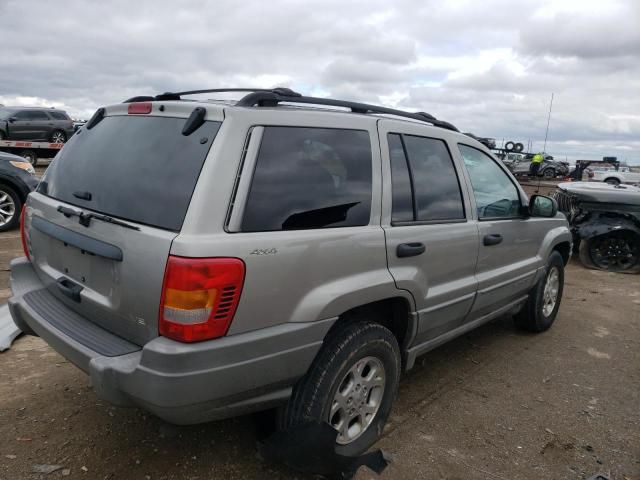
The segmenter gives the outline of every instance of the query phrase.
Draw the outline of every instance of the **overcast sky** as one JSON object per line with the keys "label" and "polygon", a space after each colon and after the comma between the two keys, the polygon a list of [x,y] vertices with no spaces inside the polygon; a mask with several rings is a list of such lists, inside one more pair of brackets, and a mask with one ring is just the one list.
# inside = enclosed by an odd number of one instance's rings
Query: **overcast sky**
{"label": "overcast sky", "polygon": [[607,154],[640,165],[640,0],[363,0],[286,1],[122,0],[85,1],[81,0],[0,0],[0,104],[60,106],[76,117],[87,118],[98,106],[121,101],[130,96],[189,89],[246,86],[263,87],[288,86],[303,93],[362,101],[430,113],[478,135],[534,143],[534,149],[542,150],[551,92],[555,93],[547,151],[557,157],[597,159]]}

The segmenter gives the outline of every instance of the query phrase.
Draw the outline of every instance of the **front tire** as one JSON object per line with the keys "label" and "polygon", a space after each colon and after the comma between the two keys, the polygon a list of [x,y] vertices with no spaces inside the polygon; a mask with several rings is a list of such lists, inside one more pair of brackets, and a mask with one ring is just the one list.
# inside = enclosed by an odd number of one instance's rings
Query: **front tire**
{"label": "front tire", "polygon": [[20,214],[22,207],[22,201],[16,192],[10,187],[0,183],[0,232],[8,231],[18,226]]}
{"label": "front tire", "polygon": [[530,293],[527,301],[520,311],[515,315],[514,320],[517,326],[524,330],[535,333],[540,333],[549,329],[555,321],[560,305],[562,297],[564,281],[564,261],[559,252],[553,251],[550,256],[546,267],[544,276],[540,279]]}
{"label": "front tire", "polygon": [[555,178],[556,176],[556,172],[554,168],[548,168],[544,170],[543,174],[544,178],[551,179]]}
{"label": "front tire", "polygon": [[579,258],[585,267],[595,269],[621,273],[636,273],[640,272],[640,236],[631,232],[619,231],[615,231],[610,233],[582,240],[579,249]]}
{"label": "front tire", "polygon": [[611,177],[604,180],[604,182],[608,184],[613,185],[615,186],[620,185],[621,182],[616,178]]}
{"label": "front tire", "polygon": [[358,321],[340,327],[328,337],[308,372],[296,385],[285,411],[282,427],[287,428],[298,426],[310,422],[327,422],[337,431],[335,453],[346,456],[357,456],[373,445],[381,435],[397,393],[400,374],[400,350],[396,339],[390,331],[380,324]]}

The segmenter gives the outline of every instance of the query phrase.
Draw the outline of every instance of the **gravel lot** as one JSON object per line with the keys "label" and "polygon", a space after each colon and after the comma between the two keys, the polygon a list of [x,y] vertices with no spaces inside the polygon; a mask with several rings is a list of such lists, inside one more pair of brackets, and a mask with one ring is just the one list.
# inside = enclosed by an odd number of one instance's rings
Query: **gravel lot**
{"label": "gravel lot", "polygon": [[[510,318],[499,319],[420,358],[415,368],[403,380],[390,423],[378,446],[393,455],[394,462],[380,478],[387,479],[414,478],[437,479],[584,479],[599,471],[619,480],[640,480],[640,277],[586,270],[574,261],[568,267],[563,303],[555,326],[544,335],[530,335],[515,331]],[[10,351],[0,354],[0,479],[74,478],[97,479],[297,479],[311,478],[262,461],[256,453],[257,426],[252,416],[191,427],[173,427],[139,410],[115,408],[99,400],[88,385],[86,376],[35,337],[20,337]],[[11,295],[8,280],[8,260],[22,254],[18,231],[0,234],[0,305]],[[57,465],[63,467],[50,474],[33,473],[38,465]]]}

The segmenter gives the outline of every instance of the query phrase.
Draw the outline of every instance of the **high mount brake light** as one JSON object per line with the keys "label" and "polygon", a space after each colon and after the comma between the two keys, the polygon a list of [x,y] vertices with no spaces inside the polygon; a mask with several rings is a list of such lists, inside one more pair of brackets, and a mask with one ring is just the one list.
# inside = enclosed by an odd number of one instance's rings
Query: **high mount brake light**
{"label": "high mount brake light", "polygon": [[128,106],[128,114],[147,114],[151,113],[152,109],[152,104],[149,102],[139,102],[137,103],[130,103]]}
{"label": "high mount brake light", "polygon": [[220,337],[226,334],[234,315],[241,294],[245,272],[245,266],[242,260],[234,258],[193,258],[169,256],[165,273],[159,315],[159,331],[160,335],[182,342],[196,342]]}

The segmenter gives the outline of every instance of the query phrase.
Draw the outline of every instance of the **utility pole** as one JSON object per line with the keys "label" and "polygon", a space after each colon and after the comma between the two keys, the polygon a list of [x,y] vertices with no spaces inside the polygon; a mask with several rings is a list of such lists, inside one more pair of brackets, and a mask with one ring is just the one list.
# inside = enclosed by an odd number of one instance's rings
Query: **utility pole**
{"label": "utility pole", "polygon": [[550,106],[548,116],[548,120],[546,129],[545,136],[543,151],[546,155],[546,147],[548,135],[550,120],[552,107],[554,95],[554,93],[551,94]]}

